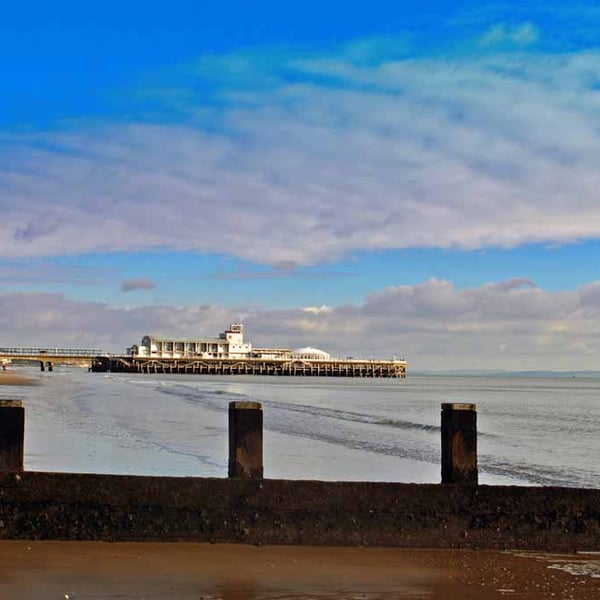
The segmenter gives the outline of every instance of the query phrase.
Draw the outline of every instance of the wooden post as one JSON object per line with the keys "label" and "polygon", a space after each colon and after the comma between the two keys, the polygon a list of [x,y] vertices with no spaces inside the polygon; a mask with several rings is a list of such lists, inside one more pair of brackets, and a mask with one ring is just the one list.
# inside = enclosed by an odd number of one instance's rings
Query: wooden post
{"label": "wooden post", "polygon": [[45,370],[45,363],[46,362],[42,361],[40,363],[40,369],[43,373]]}
{"label": "wooden post", "polygon": [[442,483],[455,483],[478,484],[477,453],[477,416],[475,404],[450,403],[443,403],[441,417]]}
{"label": "wooden post", "polygon": [[263,415],[261,403],[252,402],[230,402],[229,407],[229,459],[228,474],[230,478],[262,479],[263,475]]}
{"label": "wooden post", "polygon": [[0,472],[22,472],[24,467],[24,409],[22,401],[18,400],[0,400]]}
{"label": "wooden post", "polygon": [[51,362],[47,362],[47,369],[49,372],[53,372],[53,363]]}

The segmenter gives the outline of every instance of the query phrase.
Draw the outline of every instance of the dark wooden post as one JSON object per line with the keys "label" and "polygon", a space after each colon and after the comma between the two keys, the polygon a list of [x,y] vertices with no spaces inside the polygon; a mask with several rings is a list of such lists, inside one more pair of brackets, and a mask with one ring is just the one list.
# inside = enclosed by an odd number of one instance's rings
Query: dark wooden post
{"label": "dark wooden post", "polygon": [[230,402],[229,407],[229,461],[228,474],[230,478],[262,479],[263,475],[263,415],[261,403],[252,402]]}
{"label": "dark wooden post", "polygon": [[22,401],[18,400],[0,400],[0,472],[19,472],[23,471],[24,465],[24,409]]}
{"label": "dark wooden post", "polygon": [[478,484],[477,456],[477,413],[475,404],[449,403],[442,404],[441,421],[442,469],[442,483],[455,483]]}
{"label": "dark wooden post", "polygon": [[42,361],[40,363],[40,369],[43,373],[45,370],[45,363],[46,362]]}
{"label": "dark wooden post", "polygon": [[51,362],[47,362],[47,369],[49,372],[53,372],[53,363]]}

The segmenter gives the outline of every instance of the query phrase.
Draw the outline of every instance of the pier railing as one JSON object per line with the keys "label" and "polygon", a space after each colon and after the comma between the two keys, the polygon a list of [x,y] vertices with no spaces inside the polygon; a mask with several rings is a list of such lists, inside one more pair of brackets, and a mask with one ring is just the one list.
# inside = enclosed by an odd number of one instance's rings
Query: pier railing
{"label": "pier railing", "polygon": [[103,350],[90,348],[64,348],[32,347],[0,347],[0,355],[5,355],[18,357],[21,356],[32,356],[43,355],[55,357],[81,357],[92,358],[103,354]]}

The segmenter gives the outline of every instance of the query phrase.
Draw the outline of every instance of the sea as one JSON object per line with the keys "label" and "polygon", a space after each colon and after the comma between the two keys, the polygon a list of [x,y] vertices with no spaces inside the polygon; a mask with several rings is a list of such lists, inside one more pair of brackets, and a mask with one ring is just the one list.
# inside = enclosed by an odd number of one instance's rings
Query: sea
{"label": "sea", "polygon": [[600,488],[600,378],[408,375],[406,380],[240,376],[152,375],[93,373],[83,369],[56,367],[56,371],[42,373],[30,367],[15,367],[17,373],[30,375],[40,385],[0,387],[0,398],[23,399],[26,412],[25,469],[39,471],[218,477],[227,477],[228,447],[228,406],[231,401],[259,401],[264,411],[264,471],[267,478],[438,483],[440,479],[440,419],[442,402],[465,402],[477,404],[479,478],[481,484],[548,485]]}

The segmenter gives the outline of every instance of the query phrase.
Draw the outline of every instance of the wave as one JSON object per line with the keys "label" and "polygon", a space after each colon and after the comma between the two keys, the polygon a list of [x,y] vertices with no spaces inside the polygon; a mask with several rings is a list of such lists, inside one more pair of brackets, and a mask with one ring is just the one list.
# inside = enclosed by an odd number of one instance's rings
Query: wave
{"label": "wave", "polygon": [[503,462],[489,456],[479,456],[479,467],[480,473],[487,473],[504,477],[515,480],[522,484],[524,482],[532,485],[564,487],[588,487],[597,488],[599,484],[597,473],[582,469],[565,469],[552,467],[548,465],[544,465],[515,460],[508,462]]}
{"label": "wave", "polygon": [[[439,436],[441,426],[359,412],[277,401],[261,400],[264,410],[265,429],[277,433],[345,447],[349,449],[439,465],[440,457]],[[502,477],[520,484],[545,485],[572,487],[584,485],[598,487],[598,477],[594,472],[581,469],[568,469],[515,459],[504,459],[479,452],[479,474],[488,474]],[[248,395],[222,390],[210,390],[178,384],[159,388],[160,393],[176,396],[183,400],[213,411],[227,413],[230,400],[255,400]],[[501,439],[499,435],[478,431],[478,437],[485,439]],[[407,435],[397,435],[402,431]]]}
{"label": "wave", "polygon": [[[326,408],[303,404],[293,404],[280,401],[263,401],[260,402],[265,410],[265,418],[267,422],[269,411],[281,411],[311,415],[318,418],[326,418],[341,421],[383,426],[393,428],[439,434],[440,426],[423,423],[343,410]],[[175,395],[183,399],[220,412],[228,410],[228,406],[224,406],[221,400],[215,402],[211,396],[221,396],[231,401],[240,400],[254,400],[247,395],[219,390],[201,390],[183,385],[177,385],[158,390],[162,393]],[[484,436],[489,435],[484,433],[478,433]]]}
{"label": "wave", "polygon": [[[425,462],[437,462],[434,439],[431,435],[431,442],[407,436],[401,437],[396,434],[398,429],[408,431],[439,435],[440,427],[360,413],[299,404],[292,404],[276,401],[263,401],[265,429],[278,433],[346,447],[346,448]],[[169,394],[207,409],[227,413],[229,400],[252,399],[243,394],[194,388],[180,384],[158,390],[164,394]]]}

